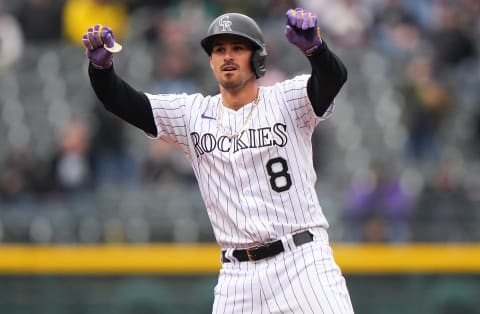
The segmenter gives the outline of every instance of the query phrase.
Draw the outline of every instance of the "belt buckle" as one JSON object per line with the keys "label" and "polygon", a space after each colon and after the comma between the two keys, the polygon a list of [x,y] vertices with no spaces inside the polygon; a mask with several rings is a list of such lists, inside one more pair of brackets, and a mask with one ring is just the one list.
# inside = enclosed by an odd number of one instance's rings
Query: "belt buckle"
{"label": "belt buckle", "polygon": [[258,249],[261,246],[254,246],[256,247],[251,247],[246,249],[246,254],[249,262],[250,261],[256,261],[254,251]]}
{"label": "belt buckle", "polygon": [[254,261],[254,257],[251,251],[251,249],[247,249],[246,252],[248,260],[249,261]]}

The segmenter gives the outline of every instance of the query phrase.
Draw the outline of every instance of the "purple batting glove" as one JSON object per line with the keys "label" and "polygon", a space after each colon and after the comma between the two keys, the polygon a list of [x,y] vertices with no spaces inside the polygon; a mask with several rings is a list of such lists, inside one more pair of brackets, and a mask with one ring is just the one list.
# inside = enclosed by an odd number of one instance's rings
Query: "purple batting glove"
{"label": "purple batting glove", "polygon": [[83,44],[87,49],[87,56],[92,64],[96,67],[102,69],[107,69],[111,67],[113,63],[113,54],[105,49],[105,47],[114,47],[115,41],[112,30],[108,27],[98,24],[93,27],[89,28],[87,33],[83,35],[82,40]]}
{"label": "purple batting glove", "polygon": [[300,8],[288,10],[286,14],[287,18],[287,23],[285,31],[285,35],[289,42],[298,47],[305,55],[310,56],[319,48],[322,43],[322,40],[320,34],[320,29],[317,25],[317,16],[312,12],[308,10]]}

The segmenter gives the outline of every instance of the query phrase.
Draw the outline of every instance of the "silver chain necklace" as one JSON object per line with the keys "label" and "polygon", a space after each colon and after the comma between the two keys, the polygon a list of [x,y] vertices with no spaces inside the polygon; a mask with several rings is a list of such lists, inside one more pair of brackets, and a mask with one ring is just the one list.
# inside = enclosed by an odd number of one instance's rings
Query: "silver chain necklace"
{"label": "silver chain necklace", "polygon": [[[259,88],[257,88],[257,91],[255,99],[253,100],[253,104],[241,128],[237,131],[228,135],[226,134],[224,135],[231,139],[235,137],[236,137],[243,132],[249,123],[252,117],[253,113],[255,109],[258,105],[259,99]],[[223,109],[223,105],[224,104],[220,103],[217,110],[217,130],[221,130],[222,132],[226,133],[227,128],[222,125]]]}

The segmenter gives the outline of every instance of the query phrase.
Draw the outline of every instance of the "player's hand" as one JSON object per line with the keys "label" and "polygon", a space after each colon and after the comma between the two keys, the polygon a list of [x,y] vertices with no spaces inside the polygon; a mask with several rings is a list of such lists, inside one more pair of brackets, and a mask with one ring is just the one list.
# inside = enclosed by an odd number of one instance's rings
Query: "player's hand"
{"label": "player's hand", "polygon": [[111,67],[113,63],[113,53],[119,52],[121,50],[121,46],[116,42],[112,31],[109,27],[98,24],[93,27],[90,27],[87,32],[83,35],[82,40],[84,46],[86,47],[87,55],[91,63],[97,68],[106,69]]}
{"label": "player's hand", "polygon": [[289,9],[286,14],[287,18],[287,23],[285,31],[285,35],[289,42],[298,47],[304,54],[308,56],[314,53],[322,43],[322,40],[320,34],[320,29],[317,25],[317,16],[312,12],[306,9],[298,8],[294,9]]}

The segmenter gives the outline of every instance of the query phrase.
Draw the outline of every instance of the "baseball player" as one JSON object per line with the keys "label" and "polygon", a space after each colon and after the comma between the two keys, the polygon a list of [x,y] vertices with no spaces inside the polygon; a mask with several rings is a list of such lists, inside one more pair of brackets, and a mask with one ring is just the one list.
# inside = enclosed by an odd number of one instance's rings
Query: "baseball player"
{"label": "baseball player", "polygon": [[316,125],[331,114],[335,97],[347,79],[346,69],[337,56],[331,52],[321,37],[315,13],[299,8],[287,10],[285,35],[288,41],[299,48],[310,62],[312,70],[310,74],[300,75],[268,87],[259,87],[256,80],[266,73],[265,61],[267,52],[261,30],[251,17],[236,13],[223,14],[212,22],[201,44],[208,56],[211,69],[219,85],[219,95],[189,94],[151,94],[137,91],[114,72],[112,52],[118,51],[111,28],[97,25],[89,29],[83,38],[89,60],[89,75],[93,89],[107,110],[147,133],[151,137],[167,141],[181,149],[193,167],[221,253],[222,266],[214,293],[213,313],[353,313],[352,306],[344,278],[334,260],[327,233],[328,224],[318,200],[314,186],[316,178],[312,160],[311,136]]}

